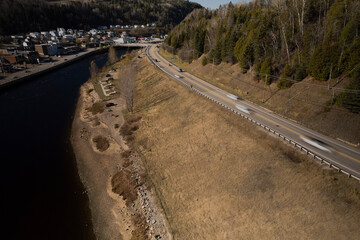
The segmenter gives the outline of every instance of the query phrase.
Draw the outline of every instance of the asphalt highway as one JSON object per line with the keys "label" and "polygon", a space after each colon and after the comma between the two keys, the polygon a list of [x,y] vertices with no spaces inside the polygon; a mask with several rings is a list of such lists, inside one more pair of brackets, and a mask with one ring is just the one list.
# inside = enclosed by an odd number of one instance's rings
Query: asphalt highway
{"label": "asphalt highway", "polygon": [[186,72],[179,72],[177,67],[170,63],[158,54],[158,48],[151,46],[146,49],[146,54],[152,63],[169,76],[198,93],[227,108],[239,115],[253,122],[278,136],[306,152],[311,156],[348,175],[360,180],[360,150],[356,148],[307,128],[290,120],[284,118],[268,110],[247,101],[241,99]]}

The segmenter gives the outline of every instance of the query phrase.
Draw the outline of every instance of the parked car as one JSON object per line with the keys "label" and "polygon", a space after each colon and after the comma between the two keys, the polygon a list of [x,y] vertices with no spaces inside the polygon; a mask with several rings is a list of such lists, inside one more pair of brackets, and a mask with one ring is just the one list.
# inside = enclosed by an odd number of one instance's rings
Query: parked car
{"label": "parked car", "polygon": [[179,67],[178,72],[182,72],[184,71],[180,68]]}
{"label": "parked car", "polygon": [[113,103],[108,103],[104,105],[106,106],[104,107],[108,107],[115,106],[115,104]]}
{"label": "parked car", "polygon": [[109,81],[115,80],[111,77],[106,80]]}
{"label": "parked car", "polygon": [[108,72],[111,73],[116,72],[116,70],[112,69]]}
{"label": "parked car", "polygon": [[111,75],[110,74],[106,74],[105,78],[106,77],[111,77]]}

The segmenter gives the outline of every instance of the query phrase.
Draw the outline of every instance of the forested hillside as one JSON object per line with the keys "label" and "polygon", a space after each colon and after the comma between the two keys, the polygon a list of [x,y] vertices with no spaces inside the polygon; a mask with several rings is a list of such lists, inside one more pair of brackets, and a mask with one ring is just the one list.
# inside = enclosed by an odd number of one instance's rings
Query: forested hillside
{"label": "forested hillside", "polygon": [[32,31],[43,31],[58,27],[81,29],[87,29],[101,25],[119,24],[119,25],[156,23],[159,26],[169,29],[181,22],[193,9],[202,7],[198,4],[182,0],[114,0],[92,1],[68,1],[22,0],[0,0],[0,35],[4,35],[20,33]]}
{"label": "forested hillside", "polygon": [[167,39],[165,48],[170,52],[176,53],[184,60],[189,62],[204,54],[203,65],[210,63],[218,64],[222,62],[237,63],[244,73],[249,70],[253,71],[268,84],[276,82],[279,89],[290,88],[293,83],[301,81],[309,75],[319,81],[326,81],[336,78],[340,81],[344,78],[352,78],[346,90],[336,96],[335,100],[328,103],[344,107],[353,112],[360,112],[360,0],[279,0],[275,1],[257,0],[248,4],[228,5],[213,11],[205,9],[199,9],[190,14],[181,24],[174,28]]}

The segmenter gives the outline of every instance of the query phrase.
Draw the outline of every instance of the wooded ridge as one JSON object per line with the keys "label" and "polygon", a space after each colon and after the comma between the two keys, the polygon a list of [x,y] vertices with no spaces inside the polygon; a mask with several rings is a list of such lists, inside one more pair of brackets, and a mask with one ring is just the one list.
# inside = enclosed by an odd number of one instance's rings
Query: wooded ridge
{"label": "wooded ridge", "polygon": [[280,0],[274,1],[256,0],[246,4],[229,4],[213,11],[206,9],[196,9],[180,24],[173,29],[166,41],[165,47],[167,51],[178,54],[185,61],[191,61],[205,55],[202,60],[203,65],[210,63],[218,65],[222,62],[237,63],[244,73],[251,69],[257,76],[268,84],[276,81],[279,89],[288,88],[294,83],[301,81],[309,75],[319,81],[327,81],[333,78],[352,78],[346,90],[336,96],[335,100],[329,103],[344,107],[355,113],[360,113],[360,40],[359,36],[360,24],[360,2],[356,0]]}
{"label": "wooded ridge", "polygon": [[118,0],[86,1],[56,1],[34,0],[30,1],[26,0],[2,0],[0,3],[1,14],[0,15],[0,35],[5,35],[29,32],[30,31],[47,31],[57,27],[90,30],[88,29],[102,25],[108,26],[116,24],[121,25],[129,25],[153,23],[168,30],[179,23],[195,8],[201,8],[201,5],[183,0]]}

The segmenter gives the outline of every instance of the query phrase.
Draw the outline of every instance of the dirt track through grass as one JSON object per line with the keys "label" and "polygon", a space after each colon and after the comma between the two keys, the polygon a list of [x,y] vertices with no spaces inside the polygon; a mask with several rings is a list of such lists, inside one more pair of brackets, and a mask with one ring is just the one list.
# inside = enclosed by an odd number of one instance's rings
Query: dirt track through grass
{"label": "dirt track through grass", "polygon": [[135,107],[135,111],[142,116],[138,130],[135,134],[135,145],[147,166],[149,175],[166,213],[175,239],[333,239],[353,239],[360,235],[360,188],[358,182],[316,164],[310,159],[243,119],[195,94],[188,89],[164,76],[144,59],[138,74]]}

